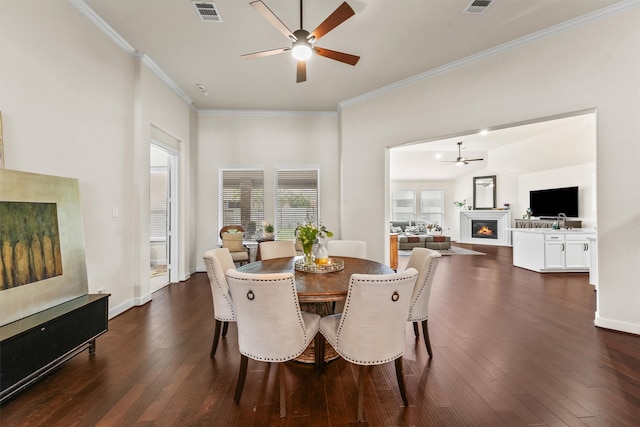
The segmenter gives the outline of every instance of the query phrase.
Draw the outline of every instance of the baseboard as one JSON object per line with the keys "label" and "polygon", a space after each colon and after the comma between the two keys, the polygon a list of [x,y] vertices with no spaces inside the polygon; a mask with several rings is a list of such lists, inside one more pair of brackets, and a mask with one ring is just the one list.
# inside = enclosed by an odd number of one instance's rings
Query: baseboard
{"label": "baseboard", "polygon": [[145,296],[131,299],[117,306],[110,308],[109,311],[108,318],[111,319],[136,306],[141,306],[151,301],[151,294]]}
{"label": "baseboard", "polygon": [[620,321],[601,317],[596,311],[596,314],[594,322],[595,326],[613,330],[623,332],[640,335],[640,325],[632,323]]}

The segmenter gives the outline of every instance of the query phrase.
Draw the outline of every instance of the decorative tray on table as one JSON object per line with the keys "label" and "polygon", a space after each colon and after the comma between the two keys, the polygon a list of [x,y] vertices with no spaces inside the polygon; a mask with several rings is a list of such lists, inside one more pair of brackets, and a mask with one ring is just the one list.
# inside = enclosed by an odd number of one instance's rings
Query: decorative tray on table
{"label": "decorative tray on table", "polygon": [[294,266],[297,271],[309,273],[327,273],[340,271],[344,269],[344,260],[340,258],[329,258],[327,264],[316,264],[314,263],[306,266],[303,258],[295,261]]}

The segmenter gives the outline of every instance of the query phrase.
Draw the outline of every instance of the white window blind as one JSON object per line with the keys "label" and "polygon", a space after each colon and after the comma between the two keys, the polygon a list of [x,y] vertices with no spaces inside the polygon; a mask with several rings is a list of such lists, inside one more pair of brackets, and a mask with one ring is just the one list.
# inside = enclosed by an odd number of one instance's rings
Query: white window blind
{"label": "white window blind", "polygon": [[264,216],[264,171],[256,169],[221,169],[219,180],[220,185],[219,192],[220,197],[219,204],[220,208],[219,217],[220,228],[227,225],[240,225],[246,230],[245,240],[252,240],[256,238],[256,230],[261,227]]}
{"label": "white window blind", "polygon": [[167,219],[168,197],[168,167],[164,166],[160,167],[153,166],[150,171],[150,237],[151,241],[165,241],[167,232]]}
{"label": "white window blind", "polygon": [[319,192],[318,179],[319,173],[318,169],[276,169],[276,217],[275,222],[278,239],[283,240],[288,239],[295,240],[295,230],[298,225],[304,223],[307,219],[315,223],[318,223],[318,208]]}
{"label": "white window blind", "polygon": [[397,221],[414,221],[415,219],[416,208],[415,191],[411,190],[394,190],[392,196],[392,220]]}
{"label": "white window blind", "polygon": [[437,223],[444,228],[444,191],[440,190],[421,190],[421,219],[429,223]]}

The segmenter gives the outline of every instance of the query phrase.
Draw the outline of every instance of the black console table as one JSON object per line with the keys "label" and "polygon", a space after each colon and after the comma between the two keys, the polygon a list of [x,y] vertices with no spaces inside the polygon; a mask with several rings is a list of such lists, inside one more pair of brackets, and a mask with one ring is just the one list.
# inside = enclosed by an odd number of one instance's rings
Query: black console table
{"label": "black console table", "polygon": [[89,349],[89,354],[95,353],[95,339],[108,330],[108,294],[88,294],[0,327],[0,403],[27,387],[58,366],[85,349]]}

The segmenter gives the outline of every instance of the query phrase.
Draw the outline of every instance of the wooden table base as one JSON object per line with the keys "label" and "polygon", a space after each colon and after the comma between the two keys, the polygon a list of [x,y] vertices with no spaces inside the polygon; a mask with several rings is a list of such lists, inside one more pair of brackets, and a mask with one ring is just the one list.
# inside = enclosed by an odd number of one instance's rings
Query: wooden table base
{"label": "wooden table base", "polygon": [[[321,303],[300,303],[301,310],[304,312],[320,314],[322,317],[333,314],[333,304],[329,302],[325,302]],[[293,360],[300,362],[313,364],[315,362],[315,343],[313,339],[303,353]],[[327,342],[325,342],[325,355],[324,360],[327,362],[337,359],[339,355],[333,347]]]}

